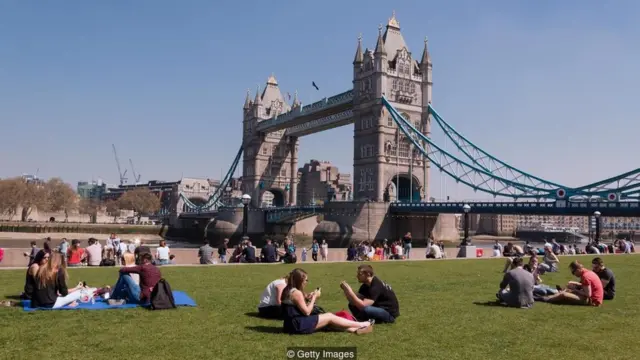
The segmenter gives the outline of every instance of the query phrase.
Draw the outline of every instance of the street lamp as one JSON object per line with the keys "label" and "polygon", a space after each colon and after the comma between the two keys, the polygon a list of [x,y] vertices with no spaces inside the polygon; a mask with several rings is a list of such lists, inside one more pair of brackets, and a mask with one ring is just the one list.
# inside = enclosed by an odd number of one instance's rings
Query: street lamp
{"label": "street lamp", "polygon": [[243,213],[243,229],[242,236],[245,237],[247,236],[248,228],[248,207],[251,201],[251,196],[247,194],[242,195]]}
{"label": "street lamp", "polygon": [[598,244],[600,240],[600,220],[601,214],[599,211],[595,211],[594,214],[593,214],[596,220],[595,227],[595,243]]}
{"label": "street lamp", "polygon": [[461,246],[466,246],[470,245],[469,236],[469,213],[471,209],[471,207],[467,204],[465,204],[462,209],[463,209],[464,215],[464,237]]}

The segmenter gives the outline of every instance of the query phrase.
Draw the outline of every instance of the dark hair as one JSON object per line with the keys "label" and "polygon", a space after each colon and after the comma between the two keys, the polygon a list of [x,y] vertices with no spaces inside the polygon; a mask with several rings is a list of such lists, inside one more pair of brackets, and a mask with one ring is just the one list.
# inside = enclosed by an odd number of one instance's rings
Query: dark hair
{"label": "dark hair", "polygon": [[33,246],[37,245],[37,242],[36,241],[32,241],[31,240],[30,245]]}
{"label": "dark hair", "polygon": [[592,264],[602,266],[604,265],[604,261],[599,257],[597,257],[592,260]]}
{"label": "dark hair", "polygon": [[366,265],[360,265],[358,268],[358,272],[361,273],[362,273],[368,276],[373,276],[374,274],[374,272],[372,266],[370,265],[364,264]]}
{"label": "dark hair", "polygon": [[532,269],[530,265],[529,264],[525,264],[523,267],[523,269],[529,272],[532,272]]}
{"label": "dark hair", "polygon": [[151,262],[153,259],[152,255],[149,253],[143,253],[140,258],[141,258],[142,262],[143,261],[147,260],[145,261]]}
{"label": "dark hair", "polygon": [[173,254],[172,253],[169,257],[170,260],[173,260],[176,256]]}
{"label": "dark hair", "polygon": [[521,257],[516,257],[513,259],[512,266],[515,268],[523,265],[523,258]]}
{"label": "dark hair", "polygon": [[51,253],[51,251],[50,240],[46,240],[43,245],[43,251],[47,253]]}

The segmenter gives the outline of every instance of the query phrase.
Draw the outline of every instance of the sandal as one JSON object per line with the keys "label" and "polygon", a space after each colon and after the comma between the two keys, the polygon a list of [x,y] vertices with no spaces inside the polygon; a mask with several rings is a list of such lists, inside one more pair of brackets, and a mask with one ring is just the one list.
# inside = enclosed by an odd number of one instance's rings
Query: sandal
{"label": "sandal", "polygon": [[366,326],[364,326],[360,328],[355,331],[355,334],[360,335],[370,333],[373,331],[373,326],[375,322],[375,320],[371,319],[369,321],[370,324]]}

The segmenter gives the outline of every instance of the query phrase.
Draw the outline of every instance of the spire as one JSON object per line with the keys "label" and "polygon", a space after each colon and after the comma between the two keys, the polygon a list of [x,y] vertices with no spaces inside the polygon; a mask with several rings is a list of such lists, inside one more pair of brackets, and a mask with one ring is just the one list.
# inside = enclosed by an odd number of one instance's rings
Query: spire
{"label": "spire", "polygon": [[258,84],[255,97],[254,101],[254,105],[258,105],[261,104],[260,86]]}
{"label": "spire", "polygon": [[392,15],[391,19],[390,17],[387,26],[387,28],[393,28],[399,30],[400,30],[400,25],[396,18],[395,11],[396,10],[393,10]]}
{"label": "spire", "polygon": [[362,37],[361,33],[358,37],[358,42],[357,49],[353,63],[355,66],[355,64],[359,64],[363,62],[363,58],[362,47],[361,48],[362,42]]}
{"label": "spire", "polygon": [[277,81],[273,73],[271,73],[271,74],[267,81],[267,85],[279,86],[278,85]]}
{"label": "spire", "polygon": [[243,108],[244,109],[246,110],[250,108],[251,104],[250,95],[250,91],[251,90],[247,89],[246,96]]}
{"label": "spire", "polygon": [[380,24],[378,29],[379,31],[376,47],[374,53],[375,54],[381,54],[386,55],[386,51],[384,47],[382,31],[382,24]]}
{"label": "spire", "polygon": [[425,35],[424,44],[424,48],[420,65],[426,65],[431,63],[431,59],[428,50],[428,39]]}
{"label": "spire", "polygon": [[299,107],[301,104],[298,98],[298,94],[297,89],[294,93],[294,97],[292,107]]}

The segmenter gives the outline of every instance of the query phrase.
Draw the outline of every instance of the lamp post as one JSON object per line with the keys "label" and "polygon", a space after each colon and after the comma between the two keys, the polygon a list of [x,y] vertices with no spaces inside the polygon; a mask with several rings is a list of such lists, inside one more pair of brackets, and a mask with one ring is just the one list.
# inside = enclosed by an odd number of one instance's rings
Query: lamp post
{"label": "lamp post", "polygon": [[242,195],[243,213],[243,230],[242,234],[243,238],[247,236],[248,228],[248,207],[251,201],[251,196],[247,194]]}
{"label": "lamp post", "polygon": [[595,227],[595,242],[596,244],[599,243],[600,239],[600,220],[601,214],[599,211],[595,211],[594,214],[593,214],[596,220]]}
{"label": "lamp post", "polygon": [[464,237],[461,246],[466,246],[470,245],[469,240],[469,213],[471,209],[471,207],[467,204],[466,203],[463,207],[464,217]]}

